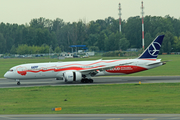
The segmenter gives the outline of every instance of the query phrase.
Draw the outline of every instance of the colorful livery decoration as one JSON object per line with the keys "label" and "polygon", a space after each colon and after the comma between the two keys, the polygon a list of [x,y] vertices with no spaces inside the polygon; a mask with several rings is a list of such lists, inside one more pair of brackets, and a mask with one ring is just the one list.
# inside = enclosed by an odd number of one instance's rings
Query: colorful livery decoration
{"label": "colorful livery decoration", "polygon": [[79,81],[85,83],[92,83],[93,81],[91,78],[95,76],[114,75],[121,75],[134,73],[146,70],[166,64],[163,62],[161,62],[161,59],[157,59],[158,54],[164,37],[164,35],[160,35],[153,41],[139,57],[135,59],[125,59],[109,60],[105,60],[99,59],[101,60],[85,61],[64,62],[40,63],[24,64],[13,67],[8,71],[5,73],[4,77],[9,79],[13,79],[17,81],[17,85],[20,85],[20,80],[29,79],[33,79],[52,78],[56,78],[56,80],[62,80],[65,82],[74,82]]}

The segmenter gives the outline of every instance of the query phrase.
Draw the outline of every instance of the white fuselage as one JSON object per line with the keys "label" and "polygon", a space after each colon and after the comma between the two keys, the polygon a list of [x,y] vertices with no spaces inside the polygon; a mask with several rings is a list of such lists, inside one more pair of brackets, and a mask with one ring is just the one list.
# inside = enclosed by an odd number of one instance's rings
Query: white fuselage
{"label": "white fuselage", "polygon": [[[5,73],[4,77],[8,78],[9,79],[27,79],[46,78],[56,78],[63,77],[63,73],[67,71],[77,71],[85,75],[89,74],[89,70],[90,71],[94,69],[97,71],[99,68],[100,70],[96,75],[96,76],[109,75],[117,75],[134,73],[150,69],[156,67],[161,66],[162,64],[160,61],[160,59],[119,59],[117,60],[105,60],[85,61],[65,62],[40,63],[24,64],[16,66],[12,68],[7,72]],[[111,65],[112,64],[117,65],[114,67],[109,69],[103,70],[102,68],[105,66]],[[159,63],[157,64],[152,64],[154,63]],[[153,65],[148,65],[151,64]]]}

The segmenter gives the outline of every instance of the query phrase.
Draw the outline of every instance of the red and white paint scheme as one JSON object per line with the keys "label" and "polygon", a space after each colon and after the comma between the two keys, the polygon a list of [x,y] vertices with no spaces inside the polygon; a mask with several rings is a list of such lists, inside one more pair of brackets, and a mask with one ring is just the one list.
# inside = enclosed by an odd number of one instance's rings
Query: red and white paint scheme
{"label": "red and white paint scheme", "polygon": [[162,42],[164,35],[161,35],[156,38],[149,46],[138,58],[134,59],[127,59],[107,60],[102,60],[84,61],[64,62],[41,63],[24,64],[13,67],[8,71],[5,73],[4,77],[9,79],[13,79],[17,81],[17,85],[20,85],[20,80],[29,79],[33,79],[52,78],[56,78],[56,80],[62,80],[65,82],[82,81],[80,82],[87,83],[91,83],[94,81],[90,78],[94,76],[112,75],[116,75],[129,74],[138,72],[146,70],[163,65],[165,63],[161,62],[161,59],[156,59],[158,55]]}
{"label": "red and white paint scheme", "polygon": [[142,4],[141,8],[142,10],[141,14],[142,12],[142,47],[144,51],[144,16],[143,18],[144,14],[143,8],[144,9],[143,5],[143,1],[141,2]]}
{"label": "red and white paint scheme", "polygon": [[119,32],[121,32],[121,14],[122,16],[121,11],[121,4],[119,2]]}

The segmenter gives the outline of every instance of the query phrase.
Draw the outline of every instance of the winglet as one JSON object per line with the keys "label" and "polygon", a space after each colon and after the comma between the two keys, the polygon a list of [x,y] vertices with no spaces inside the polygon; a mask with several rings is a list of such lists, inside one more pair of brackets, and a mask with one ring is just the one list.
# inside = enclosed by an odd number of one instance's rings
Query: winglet
{"label": "winglet", "polygon": [[138,58],[139,59],[156,59],[160,50],[164,36],[165,35],[160,35],[156,37],[154,41],[153,39],[153,41],[146,49]]}

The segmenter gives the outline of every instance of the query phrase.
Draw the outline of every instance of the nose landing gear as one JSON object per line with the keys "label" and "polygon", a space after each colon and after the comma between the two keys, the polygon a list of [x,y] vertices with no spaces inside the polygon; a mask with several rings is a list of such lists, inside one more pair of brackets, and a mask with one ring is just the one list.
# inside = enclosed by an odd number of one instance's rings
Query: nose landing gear
{"label": "nose landing gear", "polygon": [[20,85],[20,80],[18,79],[16,79],[17,85]]}
{"label": "nose landing gear", "polygon": [[17,82],[17,85],[20,85],[20,82]]}

